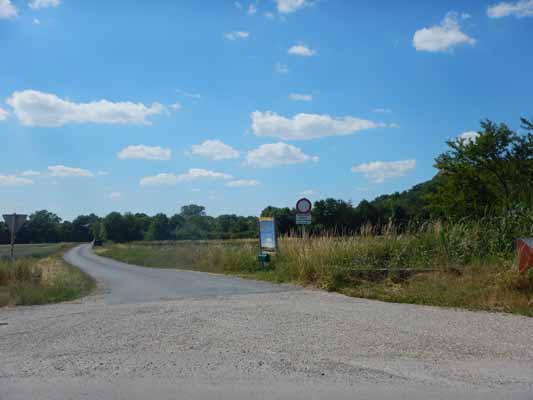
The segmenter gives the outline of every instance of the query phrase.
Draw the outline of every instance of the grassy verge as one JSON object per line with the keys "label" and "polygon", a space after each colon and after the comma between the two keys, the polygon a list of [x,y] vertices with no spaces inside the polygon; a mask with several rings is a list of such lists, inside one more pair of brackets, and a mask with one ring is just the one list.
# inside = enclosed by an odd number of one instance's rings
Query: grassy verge
{"label": "grassy verge", "polygon": [[115,244],[97,250],[100,254],[120,261],[149,267],[186,269],[229,274],[276,282],[289,282],[312,286],[353,296],[392,302],[409,303],[492,311],[500,311],[533,316],[533,274],[523,276],[516,273],[514,254],[510,251],[488,254],[479,241],[487,239],[482,235],[472,235],[471,231],[455,228],[451,231],[435,226],[419,232],[405,235],[389,234],[382,236],[361,236],[346,238],[320,237],[304,242],[298,239],[283,238],[279,241],[280,251],[268,268],[263,270],[256,260],[258,251],[256,243],[248,242],[215,243],[173,242],[151,244],[147,243]]}
{"label": "grassy verge", "polygon": [[58,246],[52,255],[30,256],[18,259],[14,265],[10,261],[0,259],[0,306],[13,305],[26,305],[41,304],[71,300],[78,298],[91,292],[96,286],[94,279],[77,268],[66,263],[62,258],[62,254],[69,247],[63,246]]}

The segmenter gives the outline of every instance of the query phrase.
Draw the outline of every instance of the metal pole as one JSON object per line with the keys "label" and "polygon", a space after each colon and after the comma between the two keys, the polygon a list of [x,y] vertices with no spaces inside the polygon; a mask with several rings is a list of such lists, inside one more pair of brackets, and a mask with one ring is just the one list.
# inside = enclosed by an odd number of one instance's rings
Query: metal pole
{"label": "metal pole", "polygon": [[11,241],[10,254],[12,262],[13,264],[15,261],[14,254],[15,234],[15,228],[16,214],[15,212],[11,223]]}

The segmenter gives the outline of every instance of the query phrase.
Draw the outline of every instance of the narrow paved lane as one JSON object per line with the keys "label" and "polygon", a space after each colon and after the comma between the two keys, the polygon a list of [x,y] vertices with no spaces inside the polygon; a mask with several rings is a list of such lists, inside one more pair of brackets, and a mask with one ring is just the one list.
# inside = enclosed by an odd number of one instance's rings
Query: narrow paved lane
{"label": "narrow paved lane", "polygon": [[127,304],[186,298],[200,298],[210,296],[224,296],[238,294],[244,294],[277,292],[289,290],[295,290],[295,288],[287,285],[275,285],[254,281],[199,272],[170,269],[148,268],[127,264],[96,255],[92,250],[90,244],[75,247],[64,255],[66,260],[96,278],[104,286],[104,301],[108,304]]}

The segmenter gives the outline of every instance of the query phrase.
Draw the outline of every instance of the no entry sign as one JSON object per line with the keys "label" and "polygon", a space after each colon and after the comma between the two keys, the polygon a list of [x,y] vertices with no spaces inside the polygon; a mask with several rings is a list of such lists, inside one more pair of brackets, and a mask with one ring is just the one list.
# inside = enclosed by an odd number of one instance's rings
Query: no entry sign
{"label": "no entry sign", "polygon": [[297,201],[296,206],[297,213],[302,214],[308,214],[310,213],[312,208],[312,204],[310,200],[306,198],[302,198]]}

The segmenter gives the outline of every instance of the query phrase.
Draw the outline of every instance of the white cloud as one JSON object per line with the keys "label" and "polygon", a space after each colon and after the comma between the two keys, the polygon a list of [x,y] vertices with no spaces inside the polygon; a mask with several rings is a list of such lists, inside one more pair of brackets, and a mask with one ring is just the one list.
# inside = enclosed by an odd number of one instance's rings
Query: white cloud
{"label": "white cloud", "polygon": [[316,51],[302,44],[298,44],[300,45],[295,45],[289,48],[288,53],[288,54],[293,55],[299,56],[308,57],[312,56],[316,54]]}
{"label": "white cloud", "polygon": [[145,177],[140,180],[140,186],[159,185],[174,185],[180,182],[187,182],[202,179],[232,179],[233,177],[228,174],[218,172],[202,169],[189,169],[188,172],[180,175],[176,175],[172,173],[161,173],[157,175]]}
{"label": "white cloud", "polygon": [[302,152],[299,148],[279,141],[278,143],[264,144],[255,149],[248,152],[246,158],[246,164],[253,167],[266,168],[283,165],[288,165],[304,163],[310,161],[318,162],[319,157],[315,156],[310,156]]}
{"label": "white cloud", "polygon": [[58,177],[91,177],[95,175],[92,172],[86,169],[77,168],[69,167],[62,165],[58,165],[54,166],[48,166],[48,170],[51,176]]}
{"label": "white cloud", "polygon": [[288,66],[279,62],[277,62],[274,66],[274,70],[278,73],[288,73],[289,71]]}
{"label": "white cloud", "polygon": [[474,143],[479,135],[481,135],[477,132],[473,131],[468,131],[461,133],[457,138],[465,144],[467,144]]}
{"label": "white cloud", "polygon": [[122,193],[120,192],[113,192],[109,194],[109,198],[113,200],[116,200],[122,197]]}
{"label": "white cloud", "polygon": [[45,93],[33,90],[26,90],[19,92],[15,92],[7,99],[7,103],[14,109],[14,113],[23,125],[34,126],[59,127],[69,123],[130,124],[150,124],[146,117],[162,113],[164,108],[160,103],[154,103],[148,107],[141,103],[123,102],[113,102],[106,100],[95,101],[88,103],[76,103],[62,99],[53,94]]}
{"label": "white cloud", "polygon": [[288,14],[296,11],[311,4],[308,0],[276,0],[278,12],[286,14]]}
{"label": "white cloud", "polygon": [[60,0],[33,0],[29,2],[29,7],[33,9],[45,8],[52,7],[56,7],[60,5]]}
{"label": "white cloud", "polygon": [[313,96],[311,95],[305,94],[291,93],[288,98],[294,101],[302,101],[309,102],[313,100]]}
{"label": "white cloud", "polygon": [[415,32],[413,39],[413,44],[417,51],[440,52],[450,51],[456,46],[463,44],[474,45],[477,41],[463,32],[462,32],[459,23],[459,17],[457,13],[453,12],[446,13],[446,15],[440,25],[433,26],[429,28],[423,28]]}
{"label": "white cloud", "polygon": [[312,196],[318,194],[318,192],[312,189],[308,189],[301,192],[300,195],[305,196]]}
{"label": "white cloud", "polygon": [[37,18],[35,18],[34,17],[33,22],[35,25],[39,25],[40,24],[40,20]]}
{"label": "white cloud", "polygon": [[31,170],[26,170],[19,174],[22,176],[27,176],[25,177],[32,176],[39,176],[41,173],[39,171]]}
{"label": "white cloud", "polygon": [[376,108],[372,110],[373,112],[378,113],[392,113],[392,110],[388,108]]}
{"label": "white cloud", "polygon": [[216,160],[233,159],[239,157],[239,152],[232,147],[226,144],[219,140],[207,140],[202,143],[198,145],[193,145],[190,150],[191,154],[200,156],[208,158],[212,160]]}
{"label": "white cloud", "polygon": [[186,97],[197,99],[199,99],[201,98],[201,94],[184,91],[185,90],[176,89],[176,91],[177,93]]}
{"label": "white cloud", "polygon": [[265,12],[265,14],[264,14],[266,18],[270,19],[274,19],[275,17],[275,15],[271,12]]}
{"label": "white cloud", "polygon": [[1,175],[0,173],[0,187],[3,186],[15,186],[30,185],[34,183],[31,179],[18,177],[13,175]]}
{"label": "white cloud", "polygon": [[503,2],[496,4],[490,5],[487,10],[487,15],[491,18],[500,18],[510,16],[514,16],[518,18],[529,17],[533,17],[533,0],[521,0],[514,2]]}
{"label": "white cloud", "polygon": [[125,148],[118,153],[117,157],[120,159],[134,159],[157,160],[171,160],[171,150],[169,149],[158,146],[153,147],[144,145],[130,145]]}
{"label": "white cloud", "polygon": [[251,180],[239,179],[241,180],[237,180],[231,181],[227,183],[226,184],[227,187],[248,187],[257,186],[260,184],[259,181],[255,180]]}
{"label": "white cloud", "polygon": [[9,117],[9,113],[5,110],[0,107],[0,121],[4,121],[5,120]]}
{"label": "white cloud", "polygon": [[234,32],[227,33],[225,34],[225,38],[229,40],[233,40],[244,39],[249,37],[249,32],[241,31],[232,31]]}
{"label": "white cloud", "polygon": [[259,111],[254,111],[251,115],[253,133],[257,136],[276,137],[286,140],[306,140],[329,136],[348,135],[352,134],[357,131],[382,127],[390,127],[390,125],[349,116],[336,118],[326,115],[310,114],[300,113],[291,118],[287,118],[270,111],[263,112]]}
{"label": "white cloud", "polygon": [[97,175],[102,176],[106,176],[110,174],[108,173],[110,172],[101,170],[97,172]]}
{"label": "white cloud", "polygon": [[247,14],[249,15],[253,15],[257,13],[257,5],[253,3],[251,4],[250,4],[247,10]]}
{"label": "white cloud", "polygon": [[14,17],[17,16],[17,11],[16,7],[12,4],[10,0],[0,0],[0,19],[9,19]]}
{"label": "white cloud", "polygon": [[376,161],[368,163],[364,163],[351,168],[352,173],[362,173],[367,178],[377,183],[381,183],[388,179],[403,176],[416,167],[416,160],[410,159],[412,160],[405,160],[389,162],[383,161]]}
{"label": "white cloud", "polygon": [[178,110],[182,108],[182,106],[180,102],[176,102],[172,104],[169,107],[174,110]]}

